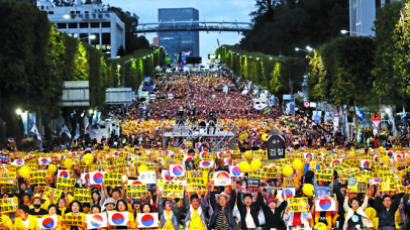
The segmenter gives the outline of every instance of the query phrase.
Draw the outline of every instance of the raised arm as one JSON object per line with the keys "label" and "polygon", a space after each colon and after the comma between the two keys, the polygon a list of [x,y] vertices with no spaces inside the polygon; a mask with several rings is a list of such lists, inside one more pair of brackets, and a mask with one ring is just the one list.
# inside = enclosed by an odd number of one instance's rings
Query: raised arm
{"label": "raised arm", "polygon": [[234,209],[236,198],[236,190],[234,189],[231,190],[231,195],[229,199],[228,205],[231,209],[232,210]]}
{"label": "raised arm", "polygon": [[359,207],[364,211],[367,207],[367,206],[369,203],[369,196],[367,194],[369,193],[366,193],[366,197],[365,195],[362,206]]}
{"label": "raised arm", "polygon": [[261,192],[260,191],[257,193],[257,197],[256,202],[253,203],[254,207],[255,207],[259,210],[262,206],[262,205],[264,202],[263,197]]}
{"label": "raised arm", "polygon": [[347,195],[344,199],[343,207],[346,213],[347,211],[348,213],[349,208],[348,201],[348,197]]}
{"label": "raised arm", "polygon": [[[242,193],[239,193],[237,197],[237,206],[240,211],[242,210],[244,206],[242,200]],[[232,195],[231,196],[232,198]]]}
{"label": "raised arm", "polygon": [[395,213],[399,207],[401,200],[404,195],[404,193],[401,193],[397,195],[394,198],[394,202],[392,204],[391,209],[394,210]]}

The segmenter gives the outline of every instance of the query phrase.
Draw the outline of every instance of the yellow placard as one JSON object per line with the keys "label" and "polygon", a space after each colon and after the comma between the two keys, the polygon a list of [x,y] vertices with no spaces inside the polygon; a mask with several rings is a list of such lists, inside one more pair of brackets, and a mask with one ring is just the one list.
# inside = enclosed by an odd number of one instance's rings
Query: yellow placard
{"label": "yellow placard", "polygon": [[279,169],[278,168],[268,167],[264,167],[263,169],[263,173],[264,173],[266,178],[272,179],[277,178],[279,171]]}
{"label": "yellow placard", "polygon": [[184,186],[175,182],[168,182],[170,183],[165,183],[163,187],[162,197],[173,198],[171,197],[179,198],[183,198]]}
{"label": "yellow placard", "polygon": [[75,188],[74,191],[74,199],[79,201],[81,203],[90,203],[91,201],[91,197],[90,190],[85,188]]}
{"label": "yellow placard", "polygon": [[382,177],[380,181],[380,191],[383,192],[388,192],[395,191],[395,186],[396,182],[394,178],[394,176],[388,176],[386,177]]}
{"label": "yellow placard", "polygon": [[109,172],[104,174],[104,184],[107,186],[121,186],[122,184],[122,175],[119,173],[111,172]]}
{"label": "yellow placard", "polygon": [[291,198],[287,201],[289,201],[289,212],[308,212],[309,210],[308,198],[307,197],[303,197],[301,198]]}
{"label": "yellow placard", "polygon": [[208,179],[206,175],[205,177],[204,174],[208,174],[201,171],[187,171],[187,176],[186,180],[187,190],[189,192],[197,192],[198,188],[201,192],[205,192],[206,191],[207,179]]}
{"label": "yellow placard", "polygon": [[127,197],[129,197],[133,199],[140,199],[142,197],[146,196],[147,190],[147,186],[144,184],[134,184],[132,185],[127,185]]}
{"label": "yellow placard", "polygon": [[50,197],[50,193],[52,193],[53,197],[52,198],[55,203],[57,203],[58,200],[61,196],[63,192],[62,190],[55,189],[47,186],[45,189],[44,196],[48,198]]}
{"label": "yellow placard", "polygon": [[322,181],[331,182],[332,180],[333,172],[334,171],[330,169],[327,169],[323,170],[317,170],[317,179],[318,181]]}
{"label": "yellow placard", "polygon": [[69,192],[73,192],[76,183],[76,179],[74,178],[68,178],[58,177],[56,187],[59,190],[65,191],[66,189]]}
{"label": "yellow placard", "polygon": [[0,199],[0,213],[14,213],[18,207],[18,201],[17,197],[13,197],[13,198]]}
{"label": "yellow placard", "polygon": [[47,170],[39,170],[30,173],[30,184],[33,185],[46,185]]}
{"label": "yellow placard", "polygon": [[80,215],[76,216],[72,215],[64,215],[63,217],[64,225],[77,226],[83,226],[85,221],[85,219]]}

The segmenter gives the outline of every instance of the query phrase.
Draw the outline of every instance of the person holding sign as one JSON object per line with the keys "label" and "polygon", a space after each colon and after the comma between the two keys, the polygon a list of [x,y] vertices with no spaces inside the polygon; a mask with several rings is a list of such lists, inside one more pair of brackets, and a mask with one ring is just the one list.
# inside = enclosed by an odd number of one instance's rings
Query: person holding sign
{"label": "person holding sign", "polygon": [[[312,218],[312,216],[310,212],[309,211],[309,204],[307,201],[307,197],[296,197],[289,199],[291,200],[290,204],[287,208],[284,219],[287,223],[288,227],[292,227],[303,228],[306,230],[310,230],[311,228],[309,222]],[[293,200],[294,202],[291,201]]]}
{"label": "person holding sign", "polygon": [[[351,200],[351,208],[349,207],[348,202],[348,195],[344,200],[344,204],[343,206],[346,213],[347,213],[343,227],[344,230],[349,229],[355,229],[372,228],[373,224],[369,217],[368,217],[364,211],[367,208],[369,196],[369,191],[367,191],[366,195],[363,202],[362,206],[359,206],[359,201],[356,197]],[[348,193],[349,195],[349,191],[348,189]]]}
{"label": "person holding sign", "polygon": [[134,220],[134,216],[133,213],[129,212],[128,211],[128,203],[124,200],[123,199],[119,199],[117,202],[116,207],[116,211],[119,212],[128,212],[128,220],[127,226],[107,226],[112,229],[112,228],[119,229],[131,229],[136,227]]}
{"label": "person holding sign", "polygon": [[[403,197],[404,193],[399,194],[392,197],[389,195],[384,195],[381,199],[381,194],[380,190],[377,190],[376,197],[374,204],[379,217],[379,229],[384,230],[393,230],[396,228],[395,221],[395,214],[397,210],[399,207],[402,196]],[[396,188],[396,194],[399,192]]]}
{"label": "person holding sign", "polygon": [[[62,229],[65,230],[86,230],[87,228],[85,221],[85,215],[83,212],[82,206],[80,202],[76,200],[74,200],[69,205],[71,212],[67,213],[64,217],[68,217],[69,218],[74,217],[78,217],[82,222],[82,223],[78,225],[67,223],[64,221],[62,221],[63,227]],[[65,219],[67,218],[62,218]]]}
{"label": "person holding sign", "polygon": [[228,201],[228,196],[225,192],[220,193],[218,199],[218,203],[216,202],[214,188],[214,183],[212,180],[212,185],[210,195],[210,201],[213,212],[214,211],[210,219],[208,228],[211,229],[240,230],[239,229],[236,224],[236,222],[233,216],[233,211],[235,203],[236,197],[236,191],[234,188],[237,186],[235,181],[231,187],[231,195]]}
{"label": "person holding sign", "polygon": [[184,228],[187,229],[196,229],[201,230],[199,229],[207,230],[207,227],[208,219],[206,216],[208,209],[208,205],[204,199],[201,195],[201,191],[199,189],[196,194],[192,194],[190,198],[190,202],[189,203],[187,195],[184,196],[184,205],[186,209],[187,214],[185,220]]}
{"label": "person holding sign", "polygon": [[17,212],[17,214],[20,216],[15,219],[14,228],[16,230],[24,230],[28,229],[35,230],[39,230],[39,227],[38,222],[36,217],[29,215],[29,207],[25,205],[21,206],[20,206]]}
{"label": "person holding sign", "polygon": [[[284,198],[285,200],[280,203],[279,207],[277,206],[278,200],[274,198],[270,198],[267,202],[267,204],[263,203],[262,204],[262,209],[265,217],[266,223],[265,229],[269,230],[272,229],[282,230],[286,230],[286,226],[281,216],[283,211],[284,211],[287,206],[287,198],[285,195]],[[271,192],[274,194],[274,191]]]}

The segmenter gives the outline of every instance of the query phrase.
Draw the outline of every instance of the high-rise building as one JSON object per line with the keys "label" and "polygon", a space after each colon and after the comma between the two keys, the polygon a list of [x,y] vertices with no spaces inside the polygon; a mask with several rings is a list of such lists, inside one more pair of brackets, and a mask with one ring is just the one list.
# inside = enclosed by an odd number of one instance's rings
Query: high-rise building
{"label": "high-rise building", "polygon": [[49,0],[40,0],[36,3],[39,9],[47,12],[49,20],[56,25],[57,30],[68,34],[73,37],[86,42],[112,57],[116,57],[117,53],[121,46],[125,49],[125,31],[124,24],[114,12],[109,12],[99,1],[89,1],[91,4],[82,4],[81,1],[73,1],[75,4],[66,4],[57,6]]}
{"label": "high-rise building", "polygon": [[[164,47],[167,51],[169,57],[175,60],[179,53],[183,52],[188,54],[190,51],[190,56],[196,57],[200,56],[199,49],[199,31],[191,31],[183,32],[171,31],[169,32],[162,32],[158,33],[159,45]],[[199,10],[192,8],[162,8],[158,10],[158,20],[160,28],[169,28],[171,29],[179,26],[194,25],[198,25],[199,21]]]}
{"label": "high-rise building", "polygon": [[374,23],[376,19],[376,9],[382,7],[386,4],[390,3],[394,1],[401,1],[399,0],[349,0],[350,7],[350,36],[375,36],[375,32],[373,31]]}

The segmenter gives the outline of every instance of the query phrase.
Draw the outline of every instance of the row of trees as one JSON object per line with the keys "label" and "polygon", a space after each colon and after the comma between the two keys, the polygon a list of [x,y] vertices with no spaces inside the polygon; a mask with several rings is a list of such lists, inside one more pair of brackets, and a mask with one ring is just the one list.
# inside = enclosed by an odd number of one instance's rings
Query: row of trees
{"label": "row of trees", "polygon": [[313,55],[309,57],[308,82],[309,93],[308,94],[309,99],[313,101],[323,101],[325,100],[337,105],[360,106],[366,106],[372,108],[377,108],[379,104],[395,105],[401,107],[407,104],[410,95],[409,80],[409,73],[410,69],[409,55],[410,39],[407,38],[410,31],[409,8],[409,3],[402,9],[402,2],[394,2],[380,9],[375,22],[376,34],[376,38],[364,37],[342,37],[325,44],[316,50]]}
{"label": "row of trees", "polygon": [[[121,59],[107,60],[99,50],[65,34],[58,32],[48,20],[46,13],[38,10],[28,3],[9,0],[0,2],[0,38],[2,42],[0,46],[0,104],[1,108],[0,115],[0,137],[3,141],[5,136],[22,137],[21,129],[16,128],[18,123],[16,119],[15,111],[17,107],[40,114],[45,128],[46,136],[51,135],[47,125],[51,119],[55,118],[61,114],[61,109],[58,105],[62,91],[62,81],[75,81],[88,80],[90,84],[90,107],[94,108],[103,106],[105,99],[105,89],[111,87],[118,87],[120,83],[120,78],[123,73],[119,71],[117,64],[125,58],[133,59],[133,72],[126,72],[126,85],[136,89],[142,81],[143,77],[150,74],[156,65],[160,65],[164,58],[164,53],[163,49],[151,50],[141,50]],[[142,59],[150,53],[150,58]],[[69,113],[68,109],[63,113]]]}
{"label": "row of trees", "polygon": [[304,79],[304,75],[306,71],[307,62],[304,58],[285,56],[272,56],[257,52],[249,52],[241,50],[234,46],[223,45],[216,52],[221,58],[224,64],[226,64],[237,75],[252,82],[252,83],[262,87],[281,98],[283,94],[289,94],[292,86],[294,92],[301,91],[302,89],[302,83]]}
{"label": "row of trees", "polygon": [[295,46],[302,47],[308,45],[315,47],[332,40],[340,35],[340,30],[349,28],[349,0],[333,0],[329,1],[317,0],[256,0],[256,10],[250,14],[253,16],[254,25],[253,29],[247,33],[240,43],[240,48],[249,51],[256,51],[274,55],[287,55],[302,56],[294,51]]}

